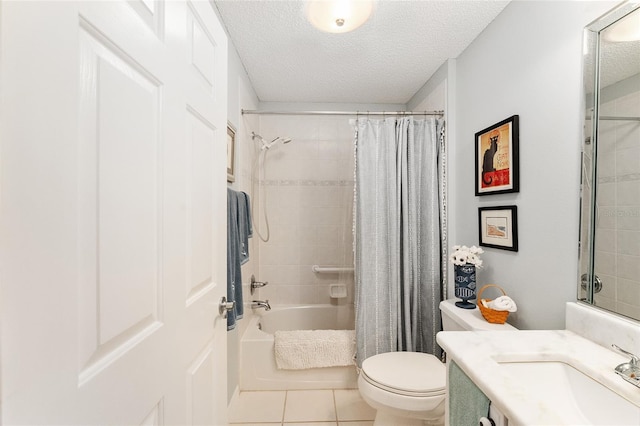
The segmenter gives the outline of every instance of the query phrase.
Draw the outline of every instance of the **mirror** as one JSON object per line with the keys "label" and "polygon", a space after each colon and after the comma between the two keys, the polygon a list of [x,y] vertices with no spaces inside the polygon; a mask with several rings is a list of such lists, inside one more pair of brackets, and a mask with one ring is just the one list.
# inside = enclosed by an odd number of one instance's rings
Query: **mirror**
{"label": "mirror", "polygon": [[584,56],[585,122],[582,154],[580,250],[578,299],[625,316],[640,320],[640,4],[629,0],[588,26],[584,33]]}

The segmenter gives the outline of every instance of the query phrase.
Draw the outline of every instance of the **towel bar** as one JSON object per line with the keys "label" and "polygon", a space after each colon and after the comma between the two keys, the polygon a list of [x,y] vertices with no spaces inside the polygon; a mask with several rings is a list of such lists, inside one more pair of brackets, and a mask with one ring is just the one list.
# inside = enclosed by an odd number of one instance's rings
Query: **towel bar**
{"label": "towel bar", "polygon": [[315,273],[338,273],[345,272],[349,273],[349,272],[353,273],[355,268],[351,267],[345,267],[329,266],[325,266],[313,265],[311,269]]}

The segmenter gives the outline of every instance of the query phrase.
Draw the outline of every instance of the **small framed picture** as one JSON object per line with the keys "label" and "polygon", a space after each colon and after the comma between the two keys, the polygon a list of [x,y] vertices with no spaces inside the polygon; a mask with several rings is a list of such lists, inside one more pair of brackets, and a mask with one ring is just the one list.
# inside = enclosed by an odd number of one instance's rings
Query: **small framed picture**
{"label": "small framed picture", "polygon": [[511,206],[481,207],[478,210],[479,224],[479,245],[489,247],[513,251],[518,251],[517,212],[517,206]]}
{"label": "small framed picture", "polygon": [[234,127],[228,122],[227,129],[227,182],[234,182],[235,180],[234,170],[235,160],[235,137],[236,131]]}
{"label": "small framed picture", "polygon": [[519,115],[514,115],[475,134],[475,195],[478,196],[503,193],[519,192]]}

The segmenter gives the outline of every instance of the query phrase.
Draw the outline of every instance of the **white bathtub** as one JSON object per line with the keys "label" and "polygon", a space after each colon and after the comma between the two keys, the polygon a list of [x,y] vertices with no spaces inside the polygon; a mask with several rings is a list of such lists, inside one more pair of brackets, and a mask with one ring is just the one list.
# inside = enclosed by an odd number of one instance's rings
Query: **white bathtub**
{"label": "white bathtub", "polygon": [[354,315],[353,306],[313,305],[291,306],[274,308],[270,311],[259,311],[249,324],[241,340],[240,390],[276,390],[299,389],[348,389],[357,387],[356,366],[319,368],[300,370],[277,370],[274,353],[274,332],[278,330],[299,330],[354,329]]}

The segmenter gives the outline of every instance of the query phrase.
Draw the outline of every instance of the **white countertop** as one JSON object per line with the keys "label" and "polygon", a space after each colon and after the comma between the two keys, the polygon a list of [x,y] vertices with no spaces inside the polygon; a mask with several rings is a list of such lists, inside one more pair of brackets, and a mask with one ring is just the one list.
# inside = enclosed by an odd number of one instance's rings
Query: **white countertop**
{"label": "white countertop", "polygon": [[[537,360],[544,361],[559,361],[571,365],[605,386],[640,408],[640,389],[625,381],[614,373],[614,368],[624,362],[629,362],[628,358],[582,337],[569,330],[548,331],[543,329],[532,331],[454,331],[437,333],[437,342],[447,353],[486,395],[492,402],[515,425],[570,425],[575,423],[566,413],[550,407],[543,401],[535,398],[528,390],[527,383],[500,367],[499,362],[511,362]],[[550,387],[549,392],[555,391]]]}

